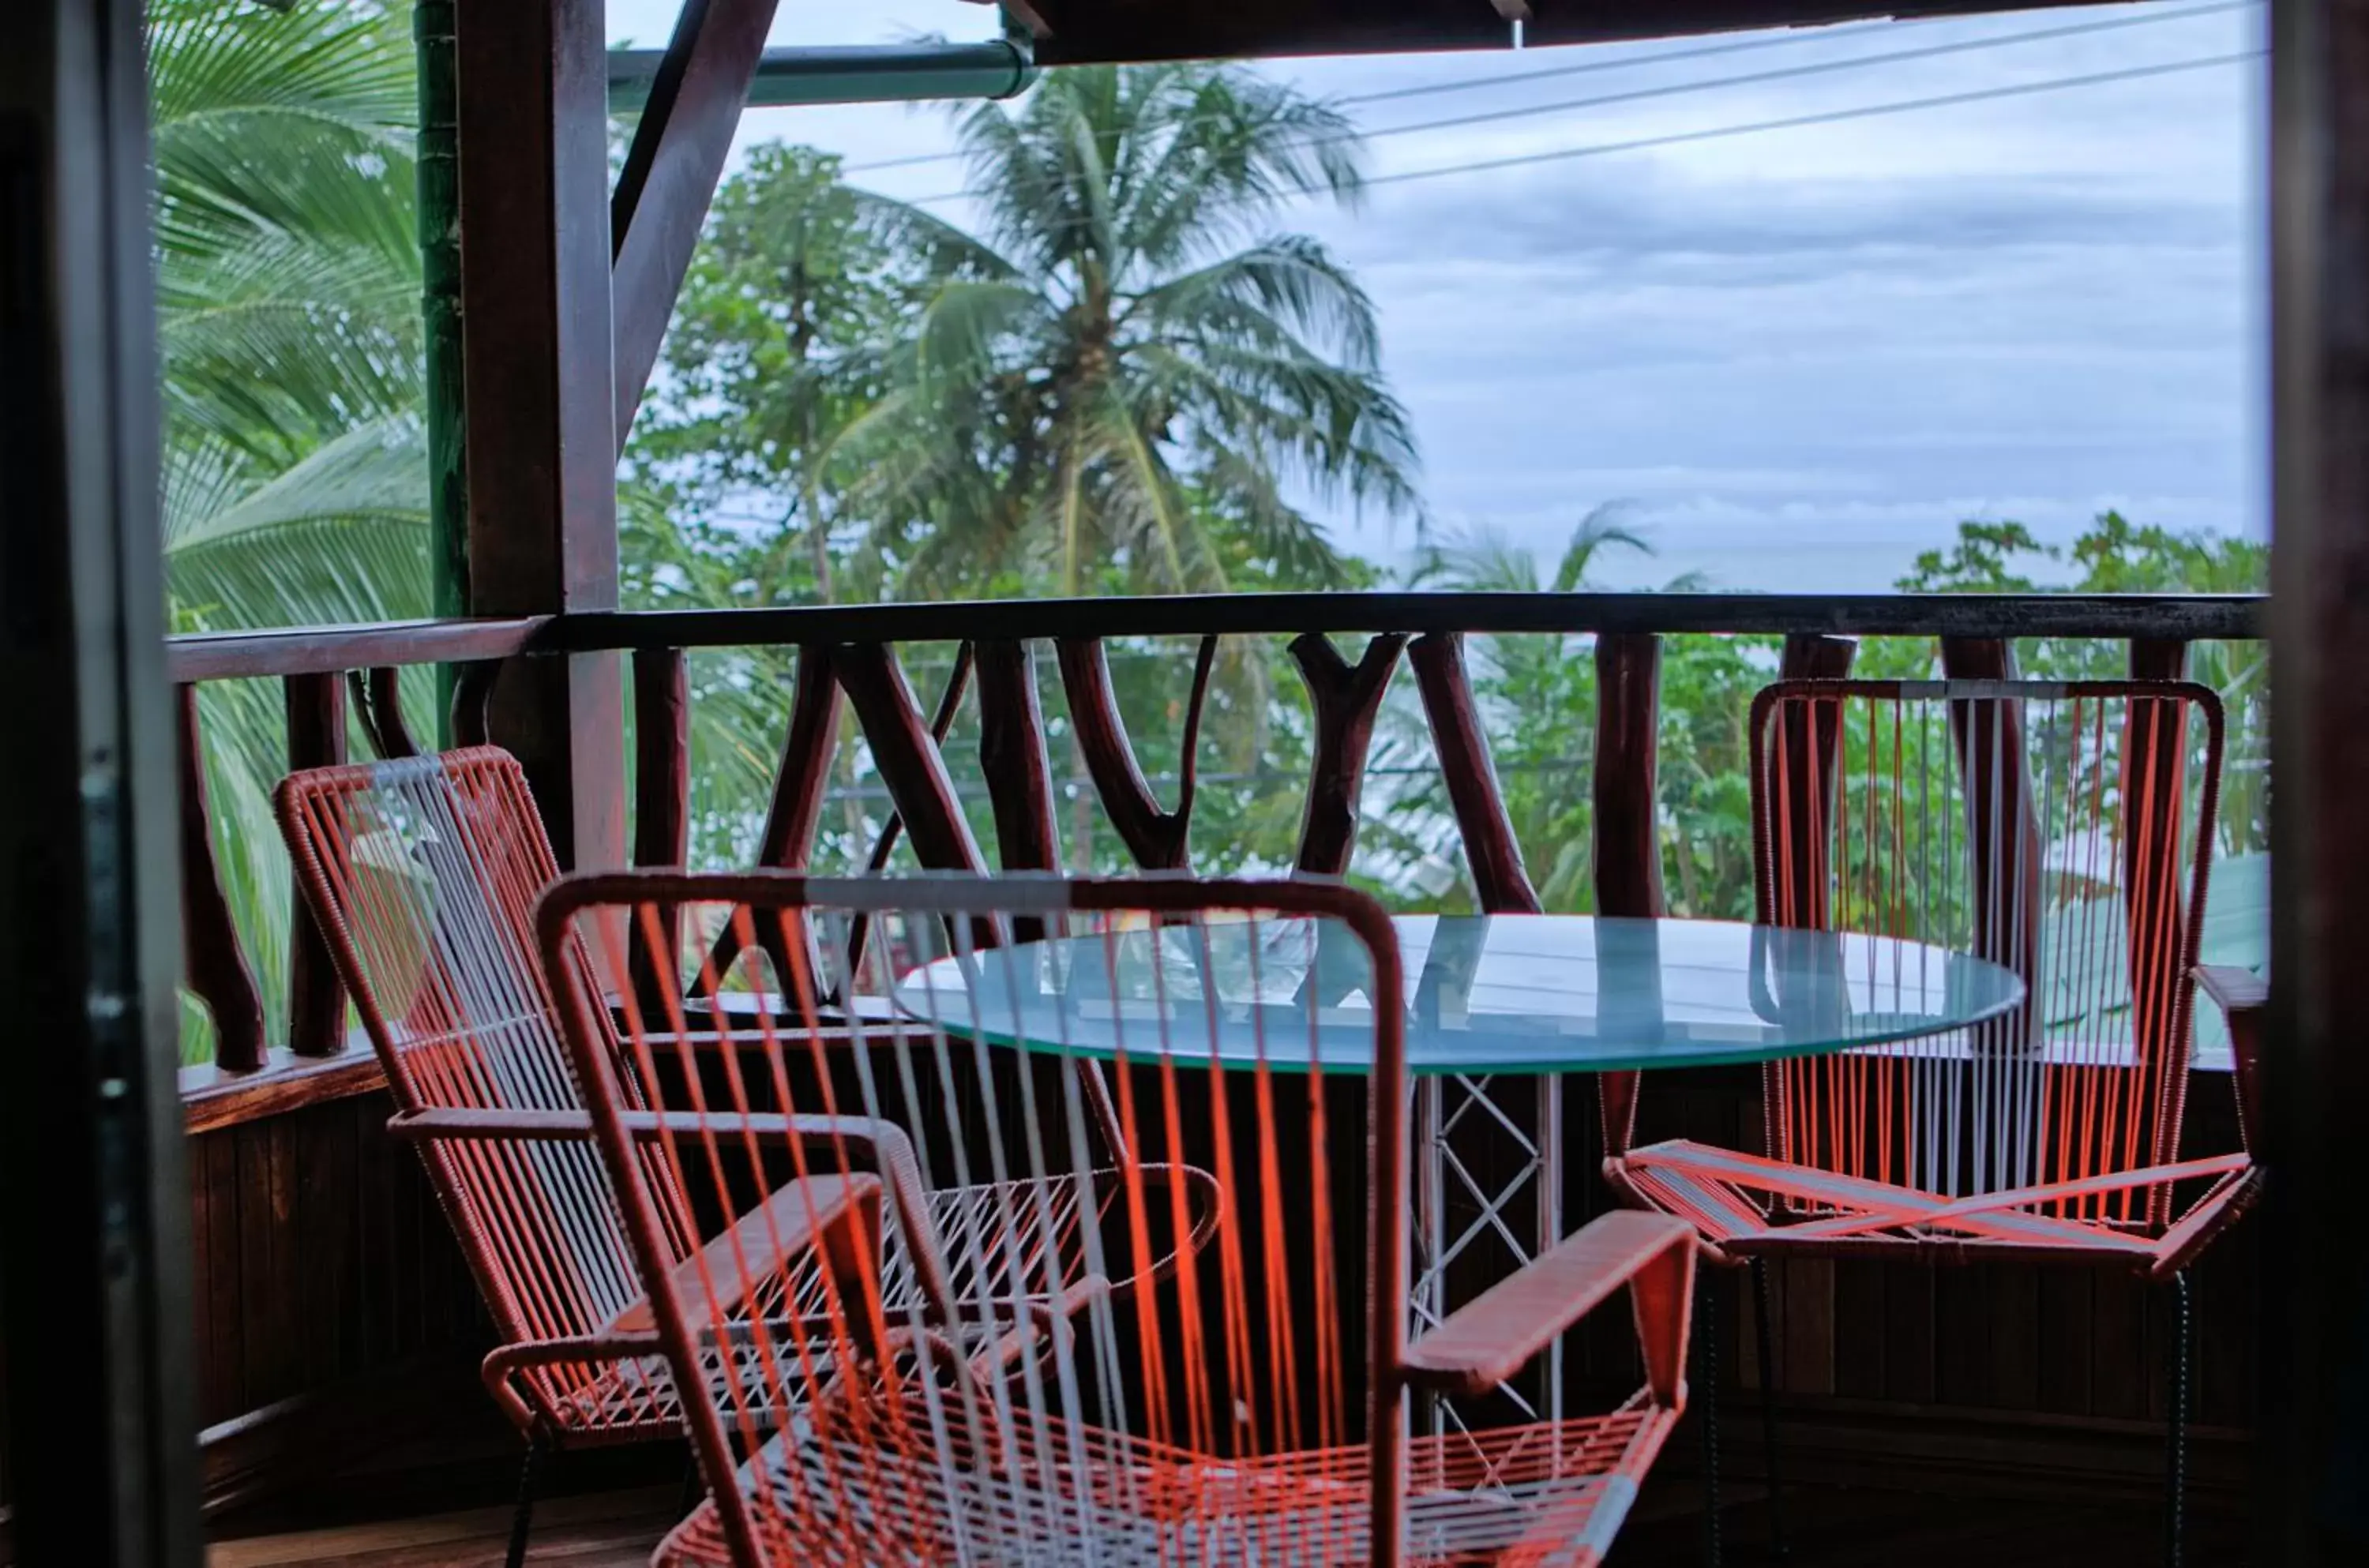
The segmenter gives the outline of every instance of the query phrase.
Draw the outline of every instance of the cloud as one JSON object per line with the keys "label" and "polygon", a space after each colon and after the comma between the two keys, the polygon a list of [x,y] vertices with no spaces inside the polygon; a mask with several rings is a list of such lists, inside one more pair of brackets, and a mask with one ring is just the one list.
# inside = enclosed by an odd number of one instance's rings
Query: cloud
{"label": "cloud", "polygon": [[[1366,282],[1381,312],[1387,366],[1417,422],[1435,514],[1554,553],[1590,506],[1624,498],[1663,547],[1660,559],[1607,562],[1617,581],[1642,587],[1696,568],[1735,587],[1882,589],[1964,517],[2016,517],[2059,539],[2110,504],[2152,522],[2260,532],[2265,499],[2260,69],[2237,67],[1377,188],[1355,216],[1300,204],[1277,223],[1321,235]],[[2230,52],[2260,42],[2259,10],[2189,17],[2157,24],[1777,82],[1750,83],[1376,141],[1373,168],[1385,173],[1774,120]],[[1758,73],[1792,63],[2027,34],[2139,13],[2104,7],[1815,30],[1745,53],[1659,60],[1692,45],[1273,63],[1262,68],[1335,97],[1610,62],[1610,71],[1354,107],[1372,128]],[[751,116],[743,133],[814,141],[861,163],[950,146],[943,115],[886,107]],[[975,23],[991,12],[943,0],[784,0],[774,41],[876,41]],[[875,177],[892,194],[927,196],[961,183],[957,166],[937,164]],[[670,26],[673,0],[610,0],[646,43]],[[1362,548],[1396,555],[1413,541],[1342,515],[1336,526]]]}

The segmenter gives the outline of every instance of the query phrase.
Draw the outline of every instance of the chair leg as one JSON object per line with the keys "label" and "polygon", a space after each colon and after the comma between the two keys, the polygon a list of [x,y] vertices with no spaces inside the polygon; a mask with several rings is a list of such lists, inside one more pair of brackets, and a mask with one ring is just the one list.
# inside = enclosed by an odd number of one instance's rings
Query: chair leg
{"label": "chair leg", "polygon": [[1774,1394],[1776,1360],[1774,1356],[1770,1294],[1766,1260],[1756,1256],[1750,1260],[1759,1373],[1759,1394],[1768,1522],[1768,1551],[1772,1560],[1782,1563],[1789,1556],[1782,1516],[1782,1486],[1780,1464],[1779,1425]]}
{"label": "chair leg", "polygon": [[1704,1521],[1704,1557],[1708,1568],[1721,1568],[1722,1554],[1718,1420],[1722,1316],[1718,1292],[1711,1280],[1716,1270],[1699,1270],[1695,1338],[1697,1372],[1690,1393],[1700,1415],[1703,1444]]}
{"label": "chair leg", "polygon": [[530,1436],[521,1468],[506,1562],[507,1568],[521,1568],[526,1557],[539,1470],[545,1444],[544,1434],[539,1426]]}
{"label": "chair leg", "polygon": [[677,1514],[678,1518],[688,1516],[704,1500],[705,1489],[698,1455],[695,1448],[688,1455],[679,1499]]}
{"label": "chair leg", "polygon": [[2191,1393],[2191,1361],[2192,1335],[2191,1285],[2185,1272],[2172,1276],[2173,1316],[2173,1342],[2169,1377],[2166,1552],[2168,1568],[2181,1568],[2184,1550],[2184,1511],[2186,1479],[2186,1431]]}

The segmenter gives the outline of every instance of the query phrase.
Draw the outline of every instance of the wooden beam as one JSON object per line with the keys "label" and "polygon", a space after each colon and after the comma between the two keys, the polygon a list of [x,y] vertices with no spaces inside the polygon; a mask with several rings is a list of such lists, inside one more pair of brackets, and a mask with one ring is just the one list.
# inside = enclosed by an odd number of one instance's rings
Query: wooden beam
{"label": "wooden beam", "polygon": [[251,1070],[262,1066],[267,1031],[257,977],[243,950],[218,867],[209,802],[196,687],[185,684],[176,688],[178,721],[177,752],[180,823],[182,932],[187,986],[203,1003],[214,1025],[216,1061],[229,1070]]}
{"label": "wooden beam", "polygon": [[[980,717],[979,758],[996,823],[999,864],[1003,870],[1053,872],[1060,867],[1053,783],[1032,644],[1014,640],[978,644],[976,653]],[[1041,934],[1041,921],[1031,926]]]}
{"label": "wooden beam", "polygon": [[[344,1049],[346,1043],[347,995],[327,946],[300,888],[295,891],[291,919],[288,975],[291,1047],[300,1056],[330,1056]],[[287,678],[284,688],[289,764],[292,771],[341,764],[347,759],[347,725],[343,685],[336,674],[310,674]]]}
{"label": "wooden beam", "polygon": [[[939,728],[926,720],[893,649],[884,645],[849,645],[835,651],[834,661],[841,685],[855,710],[871,750],[874,763],[911,840],[916,856],[925,869],[983,872],[985,864],[946,769],[938,741]],[[942,708],[943,719],[951,719],[951,700],[958,700],[959,691]]]}
{"label": "wooden beam", "polygon": [[158,475],[159,417],[143,10],[138,0],[9,0],[0,69],[0,703],[12,748],[0,777],[0,992],[7,997],[10,1047],[0,1054],[0,1336],[9,1346],[1,1422],[17,1561],[95,1568],[196,1568],[204,1556],[197,1522],[189,1186],[173,1074],[177,1039],[174,710],[160,634],[166,620]]}
{"label": "wooden beam", "polygon": [[857,642],[899,643],[1150,636],[1402,633],[1526,634],[1716,633],[1837,637],[1892,635],[1917,636],[2251,639],[2264,635],[2266,600],[2261,595],[1470,593],[1384,591],[1244,593],[583,613],[553,629],[545,645],[581,649],[667,646],[689,647]]}
{"label": "wooden beam", "polygon": [[549,616],[503,619],[404,622],[357,627],[308,627],[177,636],[167,639],[167,673],[173,681],[333,673],[375,666],[501,659],[531,649],[548,634]]}
{"label": "wooden beam", "polygon": [[[2010,968],[2036,993],[2043,871],[2043,849],[2028,763],[2022,704],[2019,700],[1951,702],[1949,714],[1958,757],[1974,921],[1974,949],[1976,955]],[[2020,678],[2011,644],[1997,639],[1943,639],[1941,664],[1949,680],[2011,681]],[[1977,1036],[1997,1051],[2019,1048],[2031,1039],[2038,996],[2029,992],[2017,1015],[1983,1027]],[[1830,752],[1827,789],[1831,796],[1841,754]]]}
{"label": "wooden beam", "polygon": [[347,681],[357,717],[380,760],[388,761],[418,756],[421,750],[409,729],[401,704],[401,670],[396,667],[382,666],[349,672]]}
{"label": "wooden beam", "polygon": [[1421,697],[1481,910],[1486,912],[1538,913],[1541,909],[1504,800],[1466,669],[1460,635],[1431,634],[1413,641],[1407,655],[1417,678]]}
{"label": "wooden beam", "polygon": [[610,223],[613,247],[615,442],[622,452],[663,339],[759,63],[778,0],[686,0],[651,88],[612,197]]}
{"label": "wooden beam", "polygon": [[1509,17],[1518,6],[1528,13],[1523,38],[1530,47],[1641,40],[1749,29],[1822,25],[1865,18],[1965,15],[2030,6],[1996,0],[1688,0],[1667,5],[1606,5],[1603,0],[1029,0],[1040,65],[1159,60],[1449,50],[1505,50],[1511,46]]}
{"label": "wooden beam", "polygon": [[2354,1200],[2364,1110],[2369,1110],[2369,1052],[2360,1048],[2361,971],[2369,938],[2369,817],[2359,797],[2369,771],[2369,686],[2359,668],[2369,641],[2369,0],[2273,0],[2272,10],[2272,857],[2279,884],[2272,906],[2272,991],[2262,1083],[2267,1116],[2259,1151],[2278,1177],[2268,1186],[2262,1334],[2263,1487],[2251,1560],[2295,1568],[2363,1562],[2369,1540],[2369,1487],[2362,1483],[2360,1457],[2369,1449],[2369,1210]]}
{"label": "wooden beam", "polygon": [[[687,860],[690,797],[690,700],[686,660],[680,649],[637,650],[632,663],[635,695],[636,802],[635,815],[634,863],[637,867],[681,868]],[[680,906],[670,903],[659,906],[658,919],[662,950],[656,953],[638,921],[629,933],[631,979],[647,1018],[664,1019],[670,999],[682,996]]]}
{"label": "wooden beam", "polygon": [[[1592,834],[1593,873],[1597,914],[1621,918],[1656,918],[1665,913],[1657,808],[1659,639],[1651,634],[1613,634],[1596,639],[1597,701]],[[1632,1141],[1641,1074],[1630,1072],[1596,1075],[1599,1122],[1607,1152],[1625,1155]]]}
{"label": "wooden beam", "polygon": [[[472,614],[527,616],[614,609],[618,577],[614,476],[616,460],[604,26],[601,0],[552,0],[546,4],[461,6],[459,17],[460,144]],[[613,655],[513,662],[491,702],[493,737],[523,762],[562,864],[574,868],[618,865],[624,859],[623,681]]]}
{"label": "wooden beam", "polygon": [[1301,873],[1337,876],[1347,874],[1353,855],[1362,786],[1373,727],[1407,638],[1402,634],[1388,633],[1373,637],[1356,665],[1349,664],[1325,636],[1311,632],[1288,645],[1309,691],[1314,718],[1310,777],[1296,866]]}
{"label": "wooden beam", "polygon": [[1173,812],[1161,808],[1139,765],[1113,691],[1104,650],[1101,638],[1064,639],[1056,646],[1074,741],[1086,765],[1105,814],[1140,868],[1148,870],[1180,870],[1189,864],[1189,828],[1196,790],[1198,729],[1216,651],[1215,635],[1204,637],[1197,658],[1180,753],[1178,804]]}

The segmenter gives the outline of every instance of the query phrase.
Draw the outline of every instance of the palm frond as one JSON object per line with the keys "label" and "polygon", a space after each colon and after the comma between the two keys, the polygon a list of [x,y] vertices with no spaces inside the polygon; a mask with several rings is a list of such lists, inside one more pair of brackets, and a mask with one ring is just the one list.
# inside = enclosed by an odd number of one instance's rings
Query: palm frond
{"label": "palm frond", "polygon": [[225,504],[221,487],[197,490],[198,477],[220,468],[197,455],[177,461],[191,497],[203,493],[211,505],[168,509],[166,545],[168,584],[176,601],[223,626],[354,623],[408,618],[427,613],[429,601],[424,458],[418,425],[408,419],[389,419],[357,429]]}

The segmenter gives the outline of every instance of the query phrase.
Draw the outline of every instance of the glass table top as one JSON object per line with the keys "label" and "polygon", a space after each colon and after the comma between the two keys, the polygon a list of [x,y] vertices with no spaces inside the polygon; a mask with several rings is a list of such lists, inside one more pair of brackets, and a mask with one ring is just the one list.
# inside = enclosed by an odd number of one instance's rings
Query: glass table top
{"label": "glass table top", "polygon": [[[1406,968],[1408,1066],[1417,1073],[1596,1072],[1761,1061],[1922,1039],[2002,1016],[2021,1001],[2025,989],[2010,970],[1970,956],[1899,939],[1700,921],[1508,915],[1401,917],[1394,921]],[[1178,1055],[1221,1063],[1249,1067],[1264,1058],[1275,1070],[1360,1072],[1370,1067],[1373,1019],[1366,950],[1333,922],[1265,919],[1054,939],[950,957],[911,970],[896,991],[900,1011],[954,1035],[1031,1050],[1092,1057]]]}

